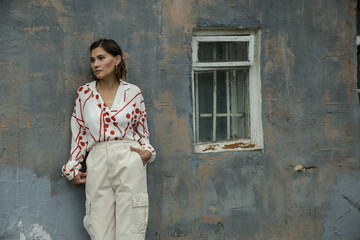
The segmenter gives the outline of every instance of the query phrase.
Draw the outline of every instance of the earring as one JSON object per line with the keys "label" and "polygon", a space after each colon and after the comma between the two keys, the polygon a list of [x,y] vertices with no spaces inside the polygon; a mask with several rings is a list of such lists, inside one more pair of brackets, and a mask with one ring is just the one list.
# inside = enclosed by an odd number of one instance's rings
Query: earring
{"label": "earring", "polygon": [[115,69],[116,73],[118,70],[118,66],[116,64]]}

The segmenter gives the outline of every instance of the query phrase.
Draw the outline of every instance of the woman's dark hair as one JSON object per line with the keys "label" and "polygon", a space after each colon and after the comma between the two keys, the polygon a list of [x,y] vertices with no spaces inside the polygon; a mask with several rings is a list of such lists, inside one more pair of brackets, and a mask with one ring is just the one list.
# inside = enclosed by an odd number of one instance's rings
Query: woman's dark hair
{"label": "woman's dark hair", "polygon": [[[114,56],[120,55],[121,57],[121,61],[119,65],[115,74],[118,80],[122,79],[126,79],[126,68],[125,61],[123,57],[123,53],[120,47],[114,40],[110,39],[100,39],[90,45],[90,52],[94,49],[100,47],[101,47],[107,52],[113,56],[116,57]],[[93,72],[92,74],[94,79],[97,80]]]}

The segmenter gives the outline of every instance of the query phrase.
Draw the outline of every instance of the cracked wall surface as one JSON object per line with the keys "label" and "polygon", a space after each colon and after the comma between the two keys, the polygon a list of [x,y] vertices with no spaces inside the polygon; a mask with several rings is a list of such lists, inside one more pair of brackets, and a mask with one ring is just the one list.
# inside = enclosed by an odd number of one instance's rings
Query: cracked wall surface
{"label": "cracked wall surface", "polygon": [[[360,119],[358,99],[356,92],[356,0],[316,0],[312,1],[260,0],[152,0],[148,1],[132,0],[77,1],[63,0],[3,0],[0,5],[0,70],[1,74],[0,107],[0,239],[90,239],[82,226],[85,196],[83,187],[75,187],[61,177],[61,167],[69,158],[70,138],[69,123],[78,86],[91,80],[88,47],[94,41],[100,38],[113,38],[121,45],[128,68],[129,81],[138,85],[143,91],[148,112],[151,141],[157,150],[157,160],[148,167],[148,183],[150,199],[150,211],[147,239],[360,239],[360,198],[359,194],[360,152]],[[261,63],[262,118],[264,135],[264,149],[252,151],[236,151],[198,154],[194,152],[191,59],[191,38],[193,29],[201,27],[234,28],[255,28],[261,30]]]}

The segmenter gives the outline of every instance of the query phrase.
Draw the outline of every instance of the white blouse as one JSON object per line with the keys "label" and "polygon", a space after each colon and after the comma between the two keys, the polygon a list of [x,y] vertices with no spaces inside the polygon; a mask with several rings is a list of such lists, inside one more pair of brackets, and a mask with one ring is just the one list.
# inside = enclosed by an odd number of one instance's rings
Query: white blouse
{"label": "white blouse", "polygon": [[156,153],[154,148],[150,145],[149,138],[149,133],[147,128],[146,111],[144,100],[140,89],[134,85],[121,80],[111,109],[108,108],[102,99],[96,88],[96,80],[81,86],[78,90],[73,114],[71,120],[71,128],[72,134],[70,158],[66,165],[62,167],[62,174],[66,179],[71,180],[76,176],[81,168],[81,163],[85,157],[85,153],[89,151],[94,144],[98,142],[128,140],[138,141],[144,150],[149,150],[152,155],[148,162],[152,162],[155,158]]}

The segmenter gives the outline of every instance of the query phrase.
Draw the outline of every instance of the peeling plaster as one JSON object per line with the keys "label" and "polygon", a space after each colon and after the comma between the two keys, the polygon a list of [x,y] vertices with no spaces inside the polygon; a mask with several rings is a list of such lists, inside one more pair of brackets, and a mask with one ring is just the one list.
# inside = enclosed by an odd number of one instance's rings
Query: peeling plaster
{"label": "peeling plaster", "polygon": [[[48,233],[43,229],[43,227],[38,224],[33,224],[30,229],[21,229],[20,236],[20,240],[31,240],[33,239],[50,240],[52,239]],[[23,226],[21,224],[23,223],[19,222],[19,226]]]}
{"label": "peeling plaster", "polygon": [[50,27],[48,26],[34,26],[36,27],[28,28],[24,28],[24,32],[27,33],[28,33],[33,36],[37,33],[44,30],[49,31],[50,29]]}
{"label": "peeling plaster", "polygon": [[295,166],[290,166],[292,167],[294,171],[303,172],[315,169],[318,167],[314,166],[310,166],[308,167],[301,165],[303,164],[298,164]]}

